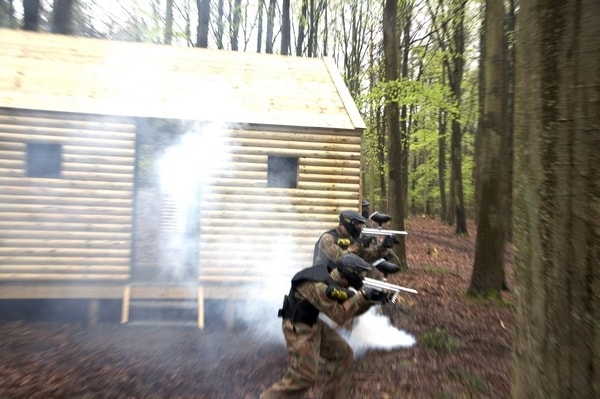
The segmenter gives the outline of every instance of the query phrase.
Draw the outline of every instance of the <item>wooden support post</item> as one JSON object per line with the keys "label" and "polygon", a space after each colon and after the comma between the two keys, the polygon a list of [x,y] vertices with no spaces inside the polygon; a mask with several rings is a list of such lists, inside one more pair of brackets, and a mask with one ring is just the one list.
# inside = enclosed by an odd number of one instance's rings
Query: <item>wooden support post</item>
{"label": "wooden support post", "polygon": [[122,306],[121,324],[127,323],[129,318],[129,307],[131,288],[130,284],[126,284],[123,289]]}
{"label": "wooden support post", "polygon": [[225,314],[224,316],[225,318],[226,330],[230,332],[232,330],[234,326],[235,310],[235,304],[234,300],[231,299],[227,299],[226,302]]}
{"label": "wooden support post", "polygon": [[202,285],[198,285],[197,292],[197,301],[198,323],[198,328],[200,329],[204,329],[205,324],[204,313],[204,288]]}
{"label": "wooden support post", "polygon": [[99,299],[90,299],[88,305],[88,313],[87,326],[89,327],[94,325],[97,324],[98,320],[99,307]]}

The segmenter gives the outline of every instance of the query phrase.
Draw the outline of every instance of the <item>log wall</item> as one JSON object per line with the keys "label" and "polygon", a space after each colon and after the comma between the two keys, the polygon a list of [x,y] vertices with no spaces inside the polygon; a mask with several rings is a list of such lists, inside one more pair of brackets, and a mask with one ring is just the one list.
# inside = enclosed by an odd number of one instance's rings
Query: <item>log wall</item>
{"label": "log wall", "polygon": [[[288,281],[297,270],[311,265],[314,245],[321,233],[337,225],[339,213],[346,209],[359,209],[361,133],[356,131],[328,130],[278,130],[263,126],[233,130],[225,139],[226,160],[211,170],[208,183],[209,189],[203,192],[200,219],[200,281],[204,283],[255,282],[280,277]],[[279,188],[267,187],[267,160],[269,155],[298,157],[297,188]]]}
{"label": "log wall", "polygon": [[[129,278],[130,273],[132,229],[132,203],[134,183],[135,127],[133,120],[110,118],[88,117],[82,115],[33,112],[0,109],[0,282],[5,284],[31,282],[30,289],[35,290],[35,282],[54,283],[108,283],[121,284]],[[61,176],[56,178],[27,177],[27,143],[43,143],[62,145]],[[94,294],[92,290],[89,295],[120,297],[121,293],[117,289],[112,295],[101,291]],[[85,289],[76,295],[86,295]],[[1,289],[7,295],[8,287]]]}

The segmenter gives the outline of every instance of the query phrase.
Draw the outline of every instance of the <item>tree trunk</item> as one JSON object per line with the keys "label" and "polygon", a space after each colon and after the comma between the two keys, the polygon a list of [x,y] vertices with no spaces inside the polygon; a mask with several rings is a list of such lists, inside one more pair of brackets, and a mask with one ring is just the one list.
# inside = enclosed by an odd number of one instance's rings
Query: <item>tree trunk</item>
{"label": "tree trunk", "polygon": [[[224,5],[223,0],[219,0],[217,7],[217,17],[216,19],[217,31],[215,36],[217,48],[220,49],[224,49],[224,10]],[[207,28],[209,25],[207,23]]]}
{"label": "tree trunk", "polygon": [[24,17],[23,30],[36,31],[39,29],[40,0],[23,0]]}
{"label": "tree trunk", "polygon": [[453,189],[456,224],[456,234],[468,234],[466,223],[466,214],[464,204],[463,182],[462,173],[462,127],[460,121],[456,119],[454,119],[451,124],[451,151],[452,183]]}
{"label": "tree trunk", "polygon": [[208,48],[208,36],[210,20],[210,0],[197,0],[198,15],[197,38],[196,46],[200,48]]}
{"label": "tree trunk", "polygon": [[167,0],[166,3],[165,22],[165,26],[164,43],[168,45],[172,45],[173,33],[173,0]]}
{"label": "tree trunk", "polygon": [[263,25],[263,19],[264,9],[265,7],[264,0],[259,0],[258,4],[257,17],[257,43],[256,52],[261,54],[262,48]]}
{"label": "tree trunk", "polygon": [[368,40],[371,44],[373,40],[373,34],[372,29],[369,33],[367,30],[365,11],[361,2],[354,1],[349,6],[344,9],[344,13],[341,17],[341,23],[340,40],[343,44],[342,50],[343,56],[343,65],[346,83],[353,98],[357,98],[361,95],[362,85],[362,75],[364,58],[368,51],[372,53],[372,49],[368,47],[365,38],[368,34]]}
{"label": "tree trunk", "polygon": [[503,0],[486,0],[484,18],[484,50],[481,70],[484,75],[481,80],[483,88],[483,99],[478,137],[477,155],[478,190],[480,202],[477,207],[478,213],[478,226],[475,253],[474,266],[468,294],[483,296],[491,295],[499,297],[504,284],[504,258],[506,235],[505,209],[508,202],[505,197],[507,193],[508,167],[506,163],[506,141],[507,135],[505,129],[506,100],[507,94],[505,81],[504,20],[504,9]]}
{"label": "tree trunk", "polygon": [[508,166],[508,177],[506,191],[506,196],[508,203],[505,208],[506,212],[506,238],[508,242],[512,242],[512,196],[513,166],[514,162],[513,155],[514,114],[514,88],[515,52],[514,39],[516,15],[516,2],[519,0],[509,0],[508,3],[505,25],[505,50],[506,54],[505,69],[505,75],[504,79],[506,83],[507,96],[505,129],[507,137],[506,144],[506,163]]}
{"label": "tree trunk", "polygon": [[73,8],[75,0],[54,0],[53,10],[52,15],[52,25],[51,29],[52,33],[72,35],[74,33],[73,12]]}
{"label": "tree trunk", "polygon": [[[403,165],[399,117],[400,113],[398,102],[388,99],[385,106],[386,122],[389,134],[389,211],[398,230],[404,230],[404,210],[406,206],[404,202],[403,193],[402,169]],[[397,0],[386,0],[384,7],[383,30],[385,73],[386,81],[390,82],[398,80],[397,11]],[[395,246],[395,252],[399,259],[399,266],[407,267],[405,245],[405,240],[401,236],[400,243]]]}
{"label": "tree trunk", "polygon": [[[462,124],[456,116],[452,121],[451,126],[451,175],[452,177],[451,182],[453,198],[453,205],[455,209],[456,225],[456,234],[468,234],[466,223],[466,214],[464,204],[463,179],[462,176]],[[462,83],[464,64],[464,20],[466,5],[466,0],[458,0],[452,14],[452,36],[454,53],[452,59],[447,61],[450,85],[453,97],[458,104],[460,104],[462,93]]]}
{"label": "tree trunk", "polygon": [[239,51],[239,33],[241,18],[241,0],[233,0],[233,7],[230,11],[230,43],[232,51]]}
{"label": "tree trunk", "polygon": [[[325,29],[321,38],[322,42],[322,57],[328,57],[329,55],[328,48],[329,50],[329,29]],[[324,20],[325,22],[325,26],[329,26],[329,15],[328,8],[326,0],[322,0],[320,7],[323,11]],[[318,36],[316,39],[318,40]]]}
{"label": "tree trunk", "polygon": [[298,20],[298,28],[296,50],[296,56],[300,57],[303,55],[303,51],[305,35],[305,31],[309,20],[308,11],[308,0],[303,0],[302,2],[301,11]]}
{"label": "tree trunk", "polygon": [[270,0],[269,5],[267,11],[267,21],[266,42],[265,51],[268,55],[273,53],[273,47],[274,43],[273,36],[274,24],[276,5],[276,0]]}
{"label": "tree trunk", "polygon": [[[401,188],[402,202],[404,206],[401,212],[402,215],[408,215],[408,175],[409,165],[408,161],[409,157],[410,139],[409,108],[407,104],[402,104],[401,108],[400,123],[400,130],[401,134],[400,143],[400,156],[402,164]],[[403,80],[408,80],[409,72],[409,60],[411,36],[410,38],[412,13],[411,6],[406,2],[402,11],[402,16],[405,23],[403,30],[402,53],[402,57],[401,76]]]}
{"label": "tree trunk", "polygon": [[446,121],[447,115],[445,111],[439,109],[438,116],[438,183],[440,195],[440,217],[443,221],[448,222],[448,211],[446,191],[446,132],[447,134]]}
{"label": "tree trunk", "polygon": [[0,27],[5,27],[13,29],[17,28],[17,19],[15,15],[15,10],[13,0],[6,1],[0,1]]}
{"label": "tree trunk", "polygon": [[290,22],[291,24],[290,17],[290,0],[283,0],[282,9],[281,43],[281,55],[290,55]]}
{"label": "tree trunk", "polygon": [[521,0],[517,34],[515,126],[514,237],[515,259],[515,330],[513,348],[512,398],[575,398],[590,399],[600,397],[600,89],[600,3],[596,0]]}

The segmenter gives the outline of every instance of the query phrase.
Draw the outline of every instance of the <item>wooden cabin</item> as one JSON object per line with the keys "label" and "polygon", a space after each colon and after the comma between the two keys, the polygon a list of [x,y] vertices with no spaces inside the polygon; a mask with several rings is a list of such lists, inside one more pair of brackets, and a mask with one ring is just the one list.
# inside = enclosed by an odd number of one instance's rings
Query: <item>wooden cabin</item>
{"label": "wooden cabin", "polygon": [[365,126],[335,64],[329,59],[305,58],[113,41],[0,29],[0,252],[0,299],[59,298],[89,300],[92,320],[101,299],[122,299],[122,322],[129,322],[134,304],[191,300],[197,308],[197,325],[204,327],[204,299],[231,299],[248,294],[245,285],[261,286],[272,278],[284,279],[281,295],[287,291],[290,277],[299,269],[310,265],[314,243],[321,233],[337,224],[339,211],[360,208],[361,138]]}

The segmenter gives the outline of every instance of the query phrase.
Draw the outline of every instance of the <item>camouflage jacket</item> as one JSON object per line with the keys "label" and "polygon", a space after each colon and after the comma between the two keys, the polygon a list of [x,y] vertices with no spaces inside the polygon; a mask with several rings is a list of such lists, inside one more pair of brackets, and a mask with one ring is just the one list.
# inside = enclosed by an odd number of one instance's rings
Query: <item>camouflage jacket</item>
{"label": "camouflage jacket", "polygon": [[352,238],[339,226],[337,228],[323,233],[317,242],[313,262],[314,265],[328,265],[330,272],[333,268],[342,254],[349,253],[353,253],[359,256],[369,263],[373,262],[389,254],[389,249],[376,245],[371,245],[366,248]]}
{"label": "camouflage jacket", "polygon": [[[371,304],[360,292],[342,302],[328,297],[327,292],[328,284],[325,282],[311,281],[307,281],[298,285],[294,292],[295,297],[298,302],[306,301],[339,325],[342,325],[356,316],[365,312],[370,308]],[[342,286],[342,279],[337,269],[330,273],[331,278]]]}

